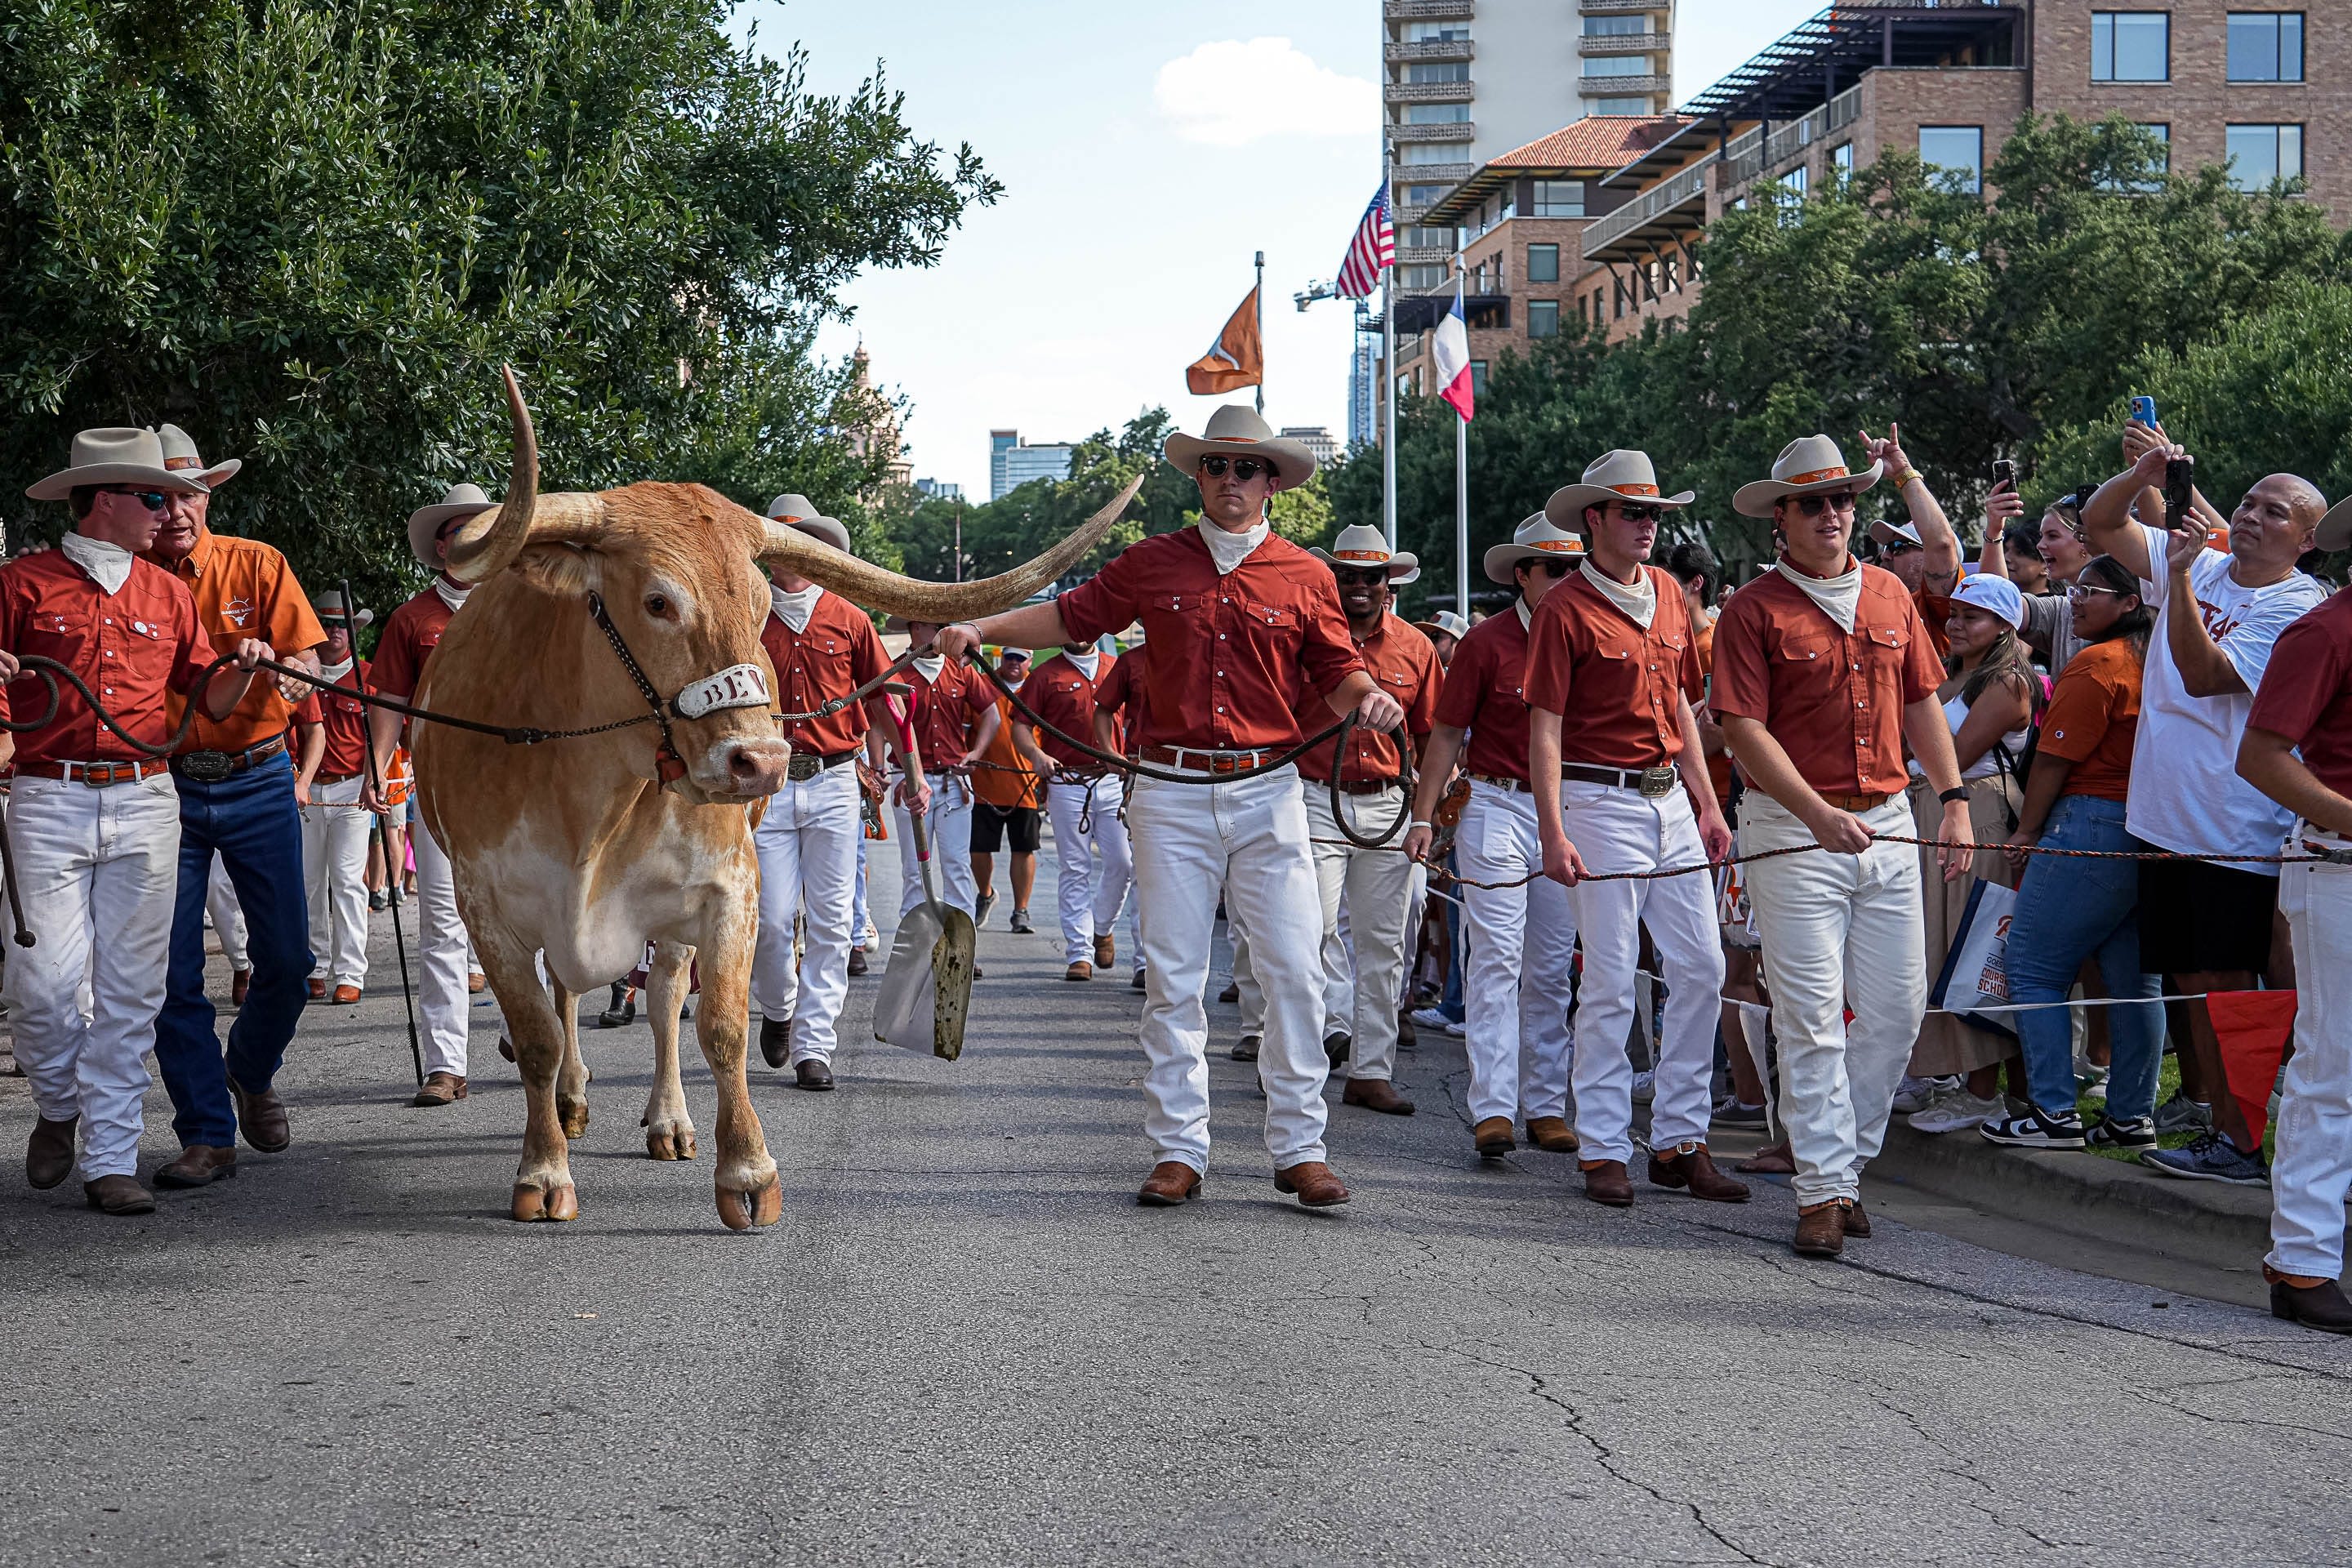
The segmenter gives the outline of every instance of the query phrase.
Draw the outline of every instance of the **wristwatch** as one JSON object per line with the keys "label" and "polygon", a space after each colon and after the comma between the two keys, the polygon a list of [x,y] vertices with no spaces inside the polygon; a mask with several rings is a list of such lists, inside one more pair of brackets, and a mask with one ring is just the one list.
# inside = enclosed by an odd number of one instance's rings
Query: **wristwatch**
{"label": "wristwatch", "polygon": [[1952,789],[1939,792],[1937,799],[1944,804],[1964,803],[1969,799],[1970,793],[1967,785],[1963,784]]}

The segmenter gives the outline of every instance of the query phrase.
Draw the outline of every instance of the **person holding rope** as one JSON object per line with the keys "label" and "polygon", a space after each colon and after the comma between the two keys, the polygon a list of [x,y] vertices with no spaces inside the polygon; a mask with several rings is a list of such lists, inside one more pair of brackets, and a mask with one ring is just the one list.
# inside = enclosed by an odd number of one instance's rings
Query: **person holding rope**
{"label": "person holding rope", "polygon": [[1290,695],[1302,681],[1320,694],[1327,711],[1385,731],[1403,722],[1403,708],[1378,684],[1356,653],[1330,574],[1270,529],[1265,508],[1275,492],[1306,482],[1317,464],[1305,446],[1278,437],[1244,405],[1213,415],[1204,437],[1173,434],[1162,448],[1170,463],[1196,479],[1203,502],[1198,524],[1131,544],[1091,580],[1058,598],[942,631],[940,649],[954,658],[990,639],[1035,645],[1089,641],[1141,619],[1151,647],[1137,788],[1129,805],[1143,914],[1148,994],[1139,1035],[1148,1058],[1146,1131],[1157,1162],[1137,1196],[1144,1205],[1180,1205],[1198,1194],[1210,1149],[1204,988],[1219,888],[1254,940],[1269,1016],[1260,1070],[1268,1098],[1265,1135],[1278,1189],[1313,1208],[1347,1203],[1350,1194],[1326,1161],[1319,902],[1298,775],[1287,757],[1304,742]]}
{"label": "person holding rope", "polygon": [[[1149,645],[1138,630],[1096,690],[1092,733],[1097,749],[1123,756],[1130,753],[1142,728],[1143,676],[1147,667]],[[1147,990],[1140,940],[1140,897],[1130,899],[1128,909],[1129,941],[1134,962],[1131,988],[1139,992]]]}
{"label": "person holding rope", "polygon": [[1556,527],[1582,534],[1588,551],[1577,572],[1545,595],[1532,620],[1528,658],[1528,762],[1545,875],[1569,889],[1584,950],[1578,1029],[1588,1044],[1573,1059],[1576,1124],[1587,1198],[1605,1205],[1630,1205],[1633,1071],[1623,1045],[1642,1003],[1638,970],[1646,925],[1668,991],[1655,1067],[1647,1182],[1713,1202],[1746,1202],[1749,1188],[1717,1169],[1707,1149],[1715,1042],[1725,975],[1711,879],[1702,875],[1590,882],[1589,873],[1648,873],[1727,858],[1732,837],[1714,795],[1691,700],[1705,692],[1696,637],[1679,583],[1648,562],[1664,510],[1687,506],[1694,493],[1663,496],[1648,455],[1635,449],[1606,453],[1546,501],[1545,516]]}
{"label": "person holding rope", "polygon": [[[910,672],[910,722],[926,775],[943,779],[929,805],[929,830],[944,901],[976,917],[976,892],[970,851],[973,809],[972,770],[985,756],[1002,721],[994,690],[976,670],[961,662],[950,663],[934,651],[915,655]],[[894,805],[899,836],[902,879],[901,918],[926,900],[908,805],[902,801]],[[940,625],[892,617],[885,624],[885,632],[905,631],[915,649],[932,644]]]}
{"label": "person holding rope", "polygon": [[[1335,741],[1320,742],[1299,760],[1320,900],[1327,990],[1348,999],[1344,1011],[1327,1006],[1327,1026],[1351,1042],[1342,1103],[1391,1115],[1412,1115],[1415,1108],[1392,1084],[1417,862],[1390,847],[1364,848],[1347,838],[1330,804],[1335,787],[1357,822],[1370,825],[1394,820],[1405,806],[1400,739],[1360,727],[1349,734],[1344,756]],[[1355,648],[1373,679],[1402,707],[1411,744],[1420,748],[1431,731],[1444,677],[1428,637],[1391,613],[1394,586],[1418,579],[1417,557],[1391,551],[1379,529],[1354,524],[1339,531],[1330,550],[1309,552],[1330,567]],[[1321,716],[1303,695],[1298,724],[1303,732],[1322,727]],[[1348,935],[1344,944],[1339,933],[1343,905]]]}
{"label": "person holding rope", "polygon": [[[362,1000],[367,977],[369,921],[364,878],[373,818],[361,799],[365,782],[368,705],[357,697],[319,689],[303,705],[317,710],[321,740],[306,747],[297,782],[302,803],[303,855],[314,965],[310,983],[310,998],[347,1006]],[[339,589],[315,598],[313,607],[328,635],[320,674],[329,681],[369,691],[370,662],[356,657],[354,629],[373,620],[372,610],[351,611]]]}
{"label": "person holding rope", "polygon": [[[983,926],[996,901],[993,879],[994,856],[1009,848],[1008,887],[1013,901],[1008,928],[1018,935],[1032,931],[1029,913],[1040,835],[1041,795],[1039,777],[1022,758],[1016,742],[1021,731],[1030,728],[1014,718],[1011,698],[997,693],[994,700],[1001,721],[972,777],[977,800],[973,805],[970,851],[977,893],[974,926]],[[1003,648],[997,669],[1007,685],[1017,692],[1024,689],[1030,665],[1027,649]]]}
{"label": "person holding rope", "polygon": [[1939,863],[1947,882],[1967,874],[1975,849],[1969,809],[1937,691],[1946,676],[1912,596],[1892,574],[1856,562],[1851,549],[1857,495],[1878,482],[1881,463],[1853,473],[1832,438],[1817,434],[1784,447],[1768,479],[1740,487],[1733,503],[1741,515],[1770,519],[1781,552],[1776,565],[1730,596],[1717,625],[1711,701],[1736,759],[1754,786],[1743,799],[1739,836],[1779,1038],[1782,1121],[1789,1129],[1800,1214],[1793,1247],[1803,1257],[1837,1257],[1847,1237],[1870,1234],[1857,1194],[1861,1170],[1880,1151],[1895,1091],[1924,1018],[1927,991],[1920,856],[1885,836],[1911,837],[1903,744],[1906,740],[1942,805]]}
{"label": "person holding rope", "polygon": [[[16,1056],[29,1079],[37,1112],[24,1166],[34,1189],[55,1188],[75,1169],[77,1132],[86,1201],[110,1215],[152,1213],[155,1200],[136,1176],[148,1050],[154,1047],[180,887],[181,804],[163,756],[173,741],[169,697],[194,691],[215,656],[187,585],[147,558],[172,497],[205,489],[197,471],[170,468],[155,431],[114,427],[78,433],[68,467],[27,488],[31,500],[69,501],[74,525],[57,549],[30,552],[0,566],[0,675],[7,719],[28,727],[6,738],[15,770],[6,826],[19,913],[36,940],[7,958]],[[221,721],[247,695],[257,660],[274,656],[267,641],[247,636],[230,648],[236,662],[205,681],[199,713]],[[72,668],[131,741],[102,724],[91,701],[65,685],[44,720],[41,687],[21,672],[20,656],[38,655]],[[232,1145],[206,1166],[234,1173]]]}
{"label": "person holding rope", "polygon": [[[1114,927],[1134,879],[1121,777],[1076,746],[1024,724],[1015,735],[1024,760],[1045,779],[1046,812],[1055,834],[1058,863],[1057,900],[1068,982],[1086,982],[1115,962]],[[1087,641],[1075,640],[1035,667],[1023,689],[1023,699],[1045,724],[1069,736],[1091,740],[1097,694],[1119,660]]]}
{"label": "person holding rope", "polygon": [[[1571,1045],[1567,1017],[1571,1002],[1577,922],[1566,889],[1542,876],[1542,850],[1528,776],[1529,739],[1525,670],[1532,618],[1545,598],[1577,568],[1585,552],[1582,541],[1536,512],[1518,525],[1512,542],[1487,549],[1483,561],[1487,580],[1517,589],[1514,605],[1471,626],[1448,668],[1422,769],[1405,848],[1412,859],[1426,860],[1433,847],[1435,817],[1458,758],[1465,766],[1468,788],[1454,841],[1468,929],[1465,1045],[1471,1075],[1467,1101],[1475,1148],[1481,1158],[1498,1159],[1515,1149],[1515,1115],[1524,1111],[1528,1140],[1541,1150],[1570,1153],[1579,1143],[1567,1118]],[[1599,1047],[1622,1051],[1622,1039]]]}

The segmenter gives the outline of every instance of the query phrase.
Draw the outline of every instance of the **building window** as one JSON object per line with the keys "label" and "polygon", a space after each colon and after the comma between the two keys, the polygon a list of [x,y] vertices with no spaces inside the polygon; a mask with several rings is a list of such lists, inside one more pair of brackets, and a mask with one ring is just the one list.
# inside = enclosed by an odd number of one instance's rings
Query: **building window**
{"label": "building window", "polygon": [[1404,80],[1409,83],[1465,83],[1471,81],[1470,69],[1467,61],[1414,63],[1407,65]]}
{"label": "building window", "polygon": [[1414,22],[1406,24],[1403,37],[1404,42],[1454,42],[1468,41],[1471,37],[1469,23],[1465,19],[1441,22]]}
{"label": "building window", "polygon": [[2304,80],[2304,13],[2230,13],[2227,25],[2228,79],[2233,82],[2299,82]]}
{"label": "building window", "polygon": [[2231,182],[2241,191],[2266,191],[2277,181],[2300,181],[2304,174],[2304,127],[2298,124],[2230,124],[2226,129],[2226,147]]}
{"label": "building window", "polygon": [[1470,363],[1472,390],[1474,396],[1483,396],[1486,389],[1488,363],[1482,360],[1473,360]]}
{"label": "building window", "polygon": [[1414,104],[1405,106],[1402,124],[1442,124],[1466,123],[1471,121],[1471,104],[1464,103]]}
{"label": "building window", "polygon": [[1619,37],[1642,35],[1647,31],[1647,21],[1643,16],[1589,16],[1584,18],[1583,34],[1589,37]]}
{"label": "building window", "polygon": [[1637,97],[1607,97],[1594,100],[1591,113],[1604,116],[1647,116],[1651,110],[1650,100]]}
{"label": "building window", "polygon": [[1397,270],[1400,286],[1408,290],[1423,291],[1435,289],[1448,281],[1449,268],[1443,263],[1400,266]]}
{"label": "building window", "polygon": [[1532,216],[1538,217],[1580,217],[1585,216],[1585,197],[1583,181],[1539,180],[1534,182]]}
{"label": "building window", "polygon": [[1410,225],[1404,227],[1400,237],[1401,246],[1407,248],[1434,248],[1451,250],[1457,246],[1456,231],[1449,226]]}
{"label": "building window", "polygon": [[1929,166],[1931,175],[1948,189],[1960,192],[1978,192],[1980,188],[1982,160],[1982,129],[1978,126],[1922,126],[1918,132],[1921,162]]}
{"label": "building window", "polygon": [[2091,79],[2095,82],[2158,82],[2169,80],[2169,13],[2137,10],[2134,12],[2093,12]]}
{"label": "building window", "polygon": [[1628,77],[1652,75],[1654,68],[1649,58],[1643,55],[1630,54],[1618,56],[1603,56],[1586,58],[1582,63],[1582,75],[1587,78]]}
{"label": "building window", "polygon": [[1807,166],[1800,164],[1781,176],[1778,183],[1786,190],[1801,199],[1806,195],[1809,182],[1809,172]]}
{"label": "building window", "polygon": [[1851,176],[1855,167],[1853,143],[1848,141],[1832,149],[1830,154],[1830,166],[1836,175],[1841,178]]}
{"label": "building window", "polygon": [[1443,198],[1449,187],[1442,184],[1409,184],[1403,188],[1402,205],[1410,208],[1425,207]]}
{"label": "building window", "polygon": [[1549,338],[1558,336],[1559,329],[1559,302],[1556,300],[1530,300],[1528,305],[1527,319],[1527,329],[1529,339]]}
{"label": "building window", "polygon": [[[1438,142],[1404,143],[1395,149],[1397,163],[1406,165],[1463,163],[1466,161],[1464,149],[1458,143]],[[1440,195],[1444,187],[1433,187]]]}
{"label": "building window", "polygon": [[1559,279],[1559,247],[1556,244],[1532,244],[1528,247],[1526,278],[1528,282],[1557,282]]}

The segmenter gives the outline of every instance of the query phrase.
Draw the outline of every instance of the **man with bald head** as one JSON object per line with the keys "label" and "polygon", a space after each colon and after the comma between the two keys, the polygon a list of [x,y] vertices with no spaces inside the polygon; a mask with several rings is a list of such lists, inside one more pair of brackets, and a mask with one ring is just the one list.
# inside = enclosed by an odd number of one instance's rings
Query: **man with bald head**
{"label": "man with bald head", "polygon": [[[2081,510],[2085,542],[2135,572],[2159,618],[2147,655],[2126,817],[2129,832],[2156,848],[2188,854],[2259,857],[2278,854],[2293,815],[2237,775],[2236,757],[2274,644],[2289,625],[2324,602],[2327,591],[2296,564],[2313,546],[2326,505],[2315,487],[2297,476],[2273,473],[2252,485],[2226,522],[2201,494],[2192,494],[2188,517],[2168,516],[2162,492],[2169,460],[2188,456],[2156,429],[2133,422],[2124,436],[2132,468],[2102,486]],[[2141,963],[2180,994],[2252,990],[2258,973],[2278,986],[2294,984],[2284,942],[2273,943],[2279,866],[2183,860],[2140,862]],[[2183,1150],[2158,1151],[2151,1123],[2142,1160],[2165,1174],[2260,1187],[2269,1183],[2260,1147],[2228,1090],[2210,1015],[2201,1000],[2188,1004],[2200,1079],[2211,1099],[2213,1128]],[[2210,531],[2227,527],[2227,552],[2207,548]]]}

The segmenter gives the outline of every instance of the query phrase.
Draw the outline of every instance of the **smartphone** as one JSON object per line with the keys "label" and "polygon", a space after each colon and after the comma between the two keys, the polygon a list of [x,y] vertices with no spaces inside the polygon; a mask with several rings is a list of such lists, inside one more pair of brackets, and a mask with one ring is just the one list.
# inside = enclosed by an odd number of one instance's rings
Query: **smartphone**
{"label": "smartphone", "polygon": [[2014,461],[2005,458],[1995,459],[1992,468],[1995,486],[2007,485],[2015,489],[2016,471]]}
{"label": "smartphone", "polygon": [[2152,395],[2137,395],[2131,399],[2130,407],[2132,419],[2152,428],[2157,425],[2157,404]]}
{"label": "smartphone", "polygon": [[2194,483],[2194,458],[2182,457],[2168,459],[2167,463],[2164,496],[2166,510],[2166,526],[2170,529],[2196,526],[2191,509]]}

